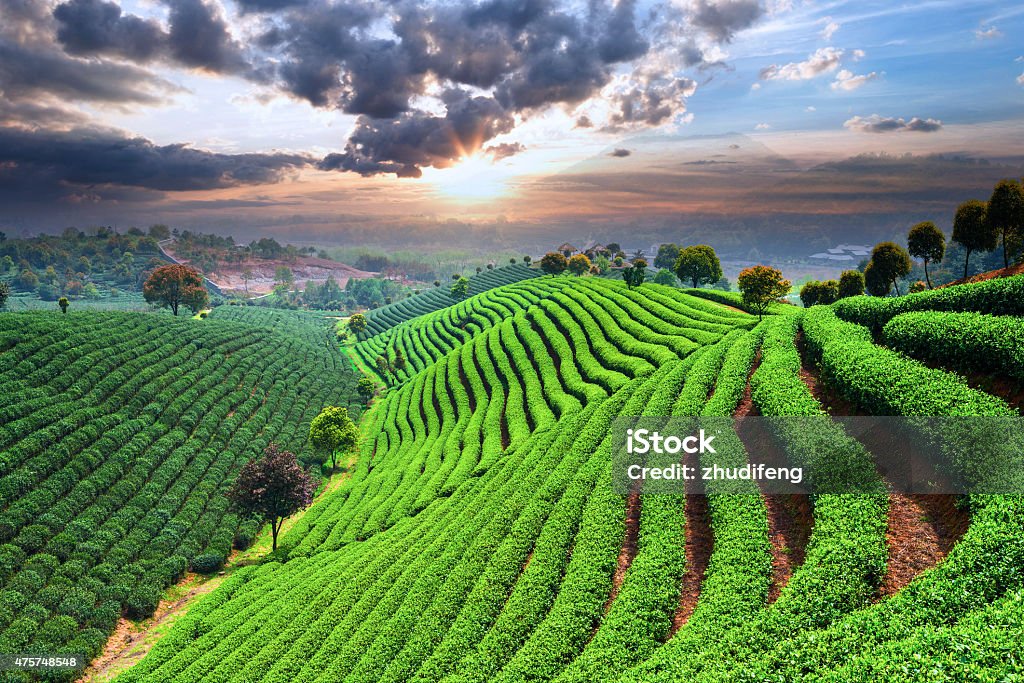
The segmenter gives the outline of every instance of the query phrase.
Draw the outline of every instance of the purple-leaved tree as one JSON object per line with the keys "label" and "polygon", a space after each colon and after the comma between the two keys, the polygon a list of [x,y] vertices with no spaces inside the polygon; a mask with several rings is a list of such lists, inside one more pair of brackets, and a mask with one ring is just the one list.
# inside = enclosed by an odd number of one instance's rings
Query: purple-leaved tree
{"label": "purple-leaved tree", "polygon": [[279,448],[276,444],[270,443],[260,458],[251,460],[243,466],[227,495],[235,508],[243,515],[260,518],[271,525],[273,542],[272,549],[276,551],[278,535],[284,520],[289,516],[306,507],[312,502],[315,485],[314,481],[303,469],[293,453]]}

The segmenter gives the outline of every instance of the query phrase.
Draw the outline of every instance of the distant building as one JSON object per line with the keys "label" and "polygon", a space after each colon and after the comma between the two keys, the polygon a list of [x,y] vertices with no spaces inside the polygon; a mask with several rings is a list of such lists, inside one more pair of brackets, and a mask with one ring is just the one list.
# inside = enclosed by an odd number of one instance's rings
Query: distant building
{"label": "distant building", "polygon": [[578,249],[572,245],[568,243],[564,243],[556,249],[568,258],[577,253]]}
{"label": "distant building", "polygon": [[869,255],[871,248],[863,245],[845,244],[841,244],[822,252],[813,254],[808,258],[837,262],[853,261]]}

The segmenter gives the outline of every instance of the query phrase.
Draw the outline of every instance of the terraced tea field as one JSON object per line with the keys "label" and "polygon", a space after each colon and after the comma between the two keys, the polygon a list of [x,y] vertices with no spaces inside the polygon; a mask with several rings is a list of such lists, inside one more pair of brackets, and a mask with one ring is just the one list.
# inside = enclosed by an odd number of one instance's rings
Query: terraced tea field
{"label": "terraced tea field", "polygon": [[[366,681],[415,682],[850,680],[1012,680],[1024,666],[1024,499],[1011,495],[924,496],[899,493],[876,464],[878,445],[850,435],[831,415],[1020,416],[1001,394],[979,390],[978,373],[1009,376],[1020,348],[1002,341],[1019,330],[1021,278],[878,301],[864,297],[806,310],[780,304],[761,322],[716,293],[717,302],[657,284],[630,290],[623,283],[597,278],[544,277],[488,289],[464,301],[380,325],[350,350],[370,368],[377,356],[406,358],[390,387],[362,417],[360,453],[350,477],[296,520],[268,561],[239,569],[192,608],[120,682]],[[742,466],[764,442],[730,418],[762,416],[775,457],[813,473],[819,494],[769,496],[753,481],[713,481],[668,495],[617,494],[612,480],[612,424],[621,416],[695,417],[723,427],[715,451],[691,457],[691,465]],[[276,358],[306,354],[274,375],[271,393],[299,403],[280,428],[301,449],[303,421],[352,383],[347,362],[304,317],[245,320],[266,313],[223,309],[204,322],[204,333],[255,330]],[[26,402],[80,390],[74,382],[24,364],[74,329],[84,347],[94,319],[50,320],[35,335],[6,337],[4,361]],[[22,572],[61,578],[64,559],[13,534],[6,543],[23,567],[5,575],[5,589],[26,597],[5,630],[45,644],[56,612],[23,590]],[[942,447],[964,472],[978,473],[968,434],[949,432]],[[202,543],[186,534],[189,552],[223,548],[238,523],[225,515]],[[44,486],[18,478],[3,519]],[[949,370],[968,366],[976,374],[967,379]],[[124,324],[144,325],[154,317],[126,318]],[[232,347],[222,364],[247,355]],[[103,352],[141,354],[136,345]],[[128,567],[149,566],[127,554]]]}

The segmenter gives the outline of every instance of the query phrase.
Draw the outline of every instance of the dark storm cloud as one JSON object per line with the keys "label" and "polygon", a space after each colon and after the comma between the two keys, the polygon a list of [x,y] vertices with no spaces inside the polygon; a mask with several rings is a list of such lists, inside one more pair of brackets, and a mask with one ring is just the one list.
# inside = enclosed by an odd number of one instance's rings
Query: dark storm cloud
{"label": "dark storm cloud", "polygon": [[484,153],[489,155],[496,161],[511,157],[523,151],[527,148],[519,142],[515,143],[501,143],[484,148]]}
{"label": "dark storm cloud", "polygon": [[852,131],[871,133],[914,132],[928,133],[940,131],[943,125],[941,121],[932,118],[924,119],[913,117],[908,121],[903,118],[885,117],[874,114],[867,117],[855,116],[845,122],[843,126]]}
{"label": "dark storm cloud", "polygon": [[235,3],[242,12],[252,12],[256,13],[273,12],[279,11],[286,8],[298,6],[306,4],[307,0],[235,0]]}
{"label": "dark storm cloud", "polygon": [[608,154],[608,156],[616,158],[622,158],[630,156],[632,154],[631,150],[623,148],[617,148]]}
{"label": "dark storm cloud", "polygon": [[0,128],[0,189],[6,194],[15,186],[31,194],[16,198],[21,202],[33,197],[59,196],[64,199],[102,197],[108,193],[132,193],[124,188],[158,191],[204,190],[276,182],[285,174],[310,163],[307,157],[291,154],[219,154],[178,144],[158,146],[143,138],[123,137],[112,131],[80,128],[65,132]]}
{"label": "dark storm cloud", "polygon": [[324,170],[342,170],[355,172],[365,176],[391,172],[400,177],[420,177],[423,166],[447,167],[462,157],[479,149],[484,141],[511,130],[514,123],[514,118],[491,98],[470,95],[463,91],[449,90],[442,97],[447,109],[444,117],[417,111],[410,111],[395,119],[387,120],[373,119],[367,116],[360,117],[343,153],[329,154],[318,166]]}
{"label": "dark storm cloud", "polygon": [[155,21],[145,20],[133,15],[123,15],[120,6],[115,3],[102,0],[72,0],[54,7],[53,16],[58,21],[57,38],[69,55],[115,55],[134,61],[150,61],[164,48],[165,36],[162,28]]}
{"label": "dark storm cloud", "polygon": [[615,110],[611,117],[608,129],[613,130],[621,127],[639,123],[650,126],[657,126],[686,110],[686,98],[693,94],[696,88],[696,82],[686,78],[658,79],[636,86],[614,97]]}
{"label": "dark storm cloud", "polygon": [[736,32],[748,28],[763,15],[764,11],[759,0],[696,0],[692,9],[692,20],[693,24],[706,32],[717,41],[724,42],[730,41]]}
{"label": "dark storm cloud", "polygon": [[157,59],[165,59],[189,68],[197,68],[218,73],[240,73],[250,69],[241,46],[232,36],[224,19],[214,6],[200,0],[163,0],[169,11],[167,30],[155,21],[124,13],[118,4],[104,0],[70,0],[54,7],[53,16],[57,23],[56,37],[67,53],[79,56],[114,56],[137,62],[147,62]]}
{"label": "dark storm cloud", "polygon": [[47,94],[63,98],[113,104],[160,103],[167,93],[177,90],[175,86],[143,69],[126,64],[103,61],[86,61],[70,58],[58,51],[25,46],[0,35],[0,90],[5,98],[16,100]]}

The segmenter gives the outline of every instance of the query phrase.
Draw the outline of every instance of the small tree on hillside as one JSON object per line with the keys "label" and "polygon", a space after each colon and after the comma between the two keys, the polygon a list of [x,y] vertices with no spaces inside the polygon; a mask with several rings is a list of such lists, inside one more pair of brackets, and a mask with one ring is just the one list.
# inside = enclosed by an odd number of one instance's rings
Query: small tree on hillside
{"label": "small tree on hillside", "polygon": [[631,289],[638,287],[645,282],[647,273],[647,261],[641,258],[636,258],[631,265],[623,270],[623,279],[626,283],[628,288]]}
{"label": "small tree on hillside", "polygon": [[742,270],[738,277],[738,286],[742,294],[743,301],[755,311],[761,319],[771,303],[776,302],[788,294],[791,288],[791,282],[783,277],[781,271],[773,267],[758,265]]}
{"label": "small tree on hillside", "polygon": [[248,294],[248,284],[253,278],[253,270],[249,267],[244,267],[241,272],[241,276],[243,280],[245,293]]}
{"label": "small tree on hillside", "polygon": [[908,253],[903,247],[893,242],[882,242],[875,246],[871,255],[871,262],[875,265],[878,277],[883,277],[892,283],[896,290],[897,295],[901,295],[898,285],[898,279],[904,277],[910,273],[912,268],[912,262]]}
{"label": "small tree on hillside", "polygon": [[660,285],[671,286],[676,286],[677,279],[673,272],[664,267],[663,267],[654,275],[653,282]]}
{"label": "small tree on hillside", "polygon": [[815,280],[810,280],[803,285],[799,291],[799,297],[804,307],[809,308],[815,305],[819,302],[821,283]]}
{"label": "small tree on hillside", "polygon": [[311,421],[309,433],[310,442],[316,450],[325,455],[332,471],[335,470],[338,456],[352,449],[358,442],[358,430],[344,407],[327,406]]}
{"label": "small tree on hillside", "polygon": [[960,204],[957,209],[954,217],[952,239],[963,247],[965,251],[964,278],[968,277],[969,258],[972,252],[977,251],[987,252],[995,249],[998,243],[998,234],[993,228],[992,224],[986,219],[987,211],[987,204],[979,200],[969,200]]}
{"label": "small tree on hillside", "polygon": [[469,287],[469,280],[464,277],[460,277],[457,281],[453,283],[450,289],[451,298],[458,300],[462,300],[467,296]]}
{"label": "small tree on hillside", "polygon": [[932,289],[928,268],[929,262],[941,262],[945,253],[945,235],[930,221],[924,221],[913,226],[908,235],[908,252],[912,257],[923,259],[927,288]]}
{"label": "small tree on hillside", "polygon": [[866,267],[863,275],[864,275],[866,290],[870,295],[880,297],[888,296],[892,288],[892,282],[886,276],[882,269],[877,266],[874,261],[870,261]]}
{"label": "small tree on hillside", "polygon": [[558,275],[564,272],[568,266],[568,260],[564,255],[559,252],[549,252],[542,257],[541,262],[541,269],[547,274],[554,276]]}
{"label": "small tree on hillside", "polygon": [[842,272],[839,280],[838,295],[840,299],[855,296],[863,295],[865,291],[865,283],[864,274],[857,270],[847,270]]}
{"label": "small tree on hillside", "polygon": [[357,392],[363,400],[368,402],[373,395],[375,390],[374,382],[368,376],[363,376],[358,381],[356,386]]}
{"label": "small tree on hillside", "polygon": [[523,263],[527,265],[528,267],[532,262],[532,257],[528,255],[524,255],[522,258]]}
{"label": "small tree on hillside", "polygon": [[681,249],[679,245],[672,243],[666,243],[660,245],[654,260],[653,264],[655,268],[664,269],[673,269],[680,253]]}
{"label": "small tree on hillside", "polygon": [[348,323],[349,331],[354,334],[358,334],[366,331],[368,324],[366,317],[362,314],[357,313],[350,317]]}
{"label": "small tree on hillside", "polygon": [[293,454],[270,443],[260,458],[251,460],[242,468],[227,494],[234,508],[244,516],[255,517],[271,525],[272,537],[272,549],[276,551],[278,535],[285,519],[311,503],[315,487],[314,481],[301,467]]}
{"label": "small tree on hillside", "polygon": [[591,263],[588,257],[582,254],[578,254],[573,256],[568,260],[567,268],[573,275],[580,276],[590,271]]}
{"label": "small tree on hillside", "polygon": [[692,287],[696,288],[703,284],[712,284],[718,281],[723,275],[720,262],[712,247],[705,245],[695,245],[682,249],[674,265],[675,272],[681,281],[692,283]]}
{"label": "small tree on hillside", "polygon": [[839,284],[837,280],[831,280],[821,281],[818,297],[818,303],[822,305],[830,305],[839,299]]}
{"label": "small tree on hillside", "polygon": [[10,293],[10,287],[6,281],[0,281],[0,308],[4,308],[9,297]]}
{"label": "small tree on hillside", "polygon": [[395,370],[402,370],[406,368],[407,362],[403,352],[401,348],[396,348],[395,354],[392,366]]}
{"label": "small tree on hillside", "polygon": [[62,314],[66,314],[69,305],[69,301],[67,297],[62,296],[58,300],[58,305],[62,312]]}
{"label": "small tree on hillside", "polygon": [[1004,260],[1004,267],[1009,267],[1009,254],[1007,244],[1008,240],[1015,242],[1024,235],[1024,189],[1019,181],[1005,179],[998,182],[988,203],[986,218],[991,230],[1001,237]]}
{"label": "small tree on hillside", "polygon": [[197,270],[178,264],[172,264],[156,268],[145,282],[143,288],[143,294],[146,301],[164,307],[170,307],[175,317],[181,304],[187,306],[196,314],[208,303],[209,297],[204,285],[202,277]]}

